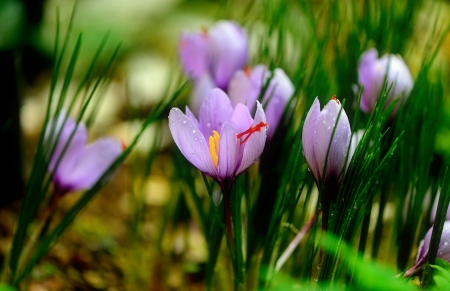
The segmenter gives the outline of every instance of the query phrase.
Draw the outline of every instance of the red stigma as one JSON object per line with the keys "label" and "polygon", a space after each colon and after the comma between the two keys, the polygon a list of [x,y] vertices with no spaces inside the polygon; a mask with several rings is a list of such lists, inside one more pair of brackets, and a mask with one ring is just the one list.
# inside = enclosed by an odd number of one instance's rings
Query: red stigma
{"label": "red stigma", "polygon": [[208,31],[206,27],[201,27],[200,30],[203,37],[207,37],[208,35]]}
{"label": "red stigma", "polygon": [[249,77],[250,77],[252,69],[250,68],[252,67],[246,66],[243,70],[246,76]]}
{"label": "red stigma", "polygon": [[333,95],[331,99],[335,101],[339,104],[340,104],[340,102],[336,97],[336,95]]}
{"label": "red stigma", "polygon": [[257,132],[261,132],[262,128],[267,127],[268,125],[268,124],[261,121],[261,122],[257,124],[254,126],[250,126],[250,128],[243,132],[239,134],[237,134],[237,138],[239,139],[244,136],[247,135],[244,140],[240,141],[240,144],[242,144],[246,142],[253,133]]}
{"label": "red stigma", "polygon": [[121,143],[122,150],[124,150],[128,147],[127,146],[122,140]]}

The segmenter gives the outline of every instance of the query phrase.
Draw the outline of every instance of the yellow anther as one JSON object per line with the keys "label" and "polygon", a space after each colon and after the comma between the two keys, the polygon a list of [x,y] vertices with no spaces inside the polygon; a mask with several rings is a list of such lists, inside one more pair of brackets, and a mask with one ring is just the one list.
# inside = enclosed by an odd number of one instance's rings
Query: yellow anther
{"label": "yellow anther", "polygon": [[218,165],[218,154],[219,150],[220,136],[217,131],[214,131],[213,129],[213,136],[210,136],[209,139],[209,145],[210,155],[214,165],[217,169]]}

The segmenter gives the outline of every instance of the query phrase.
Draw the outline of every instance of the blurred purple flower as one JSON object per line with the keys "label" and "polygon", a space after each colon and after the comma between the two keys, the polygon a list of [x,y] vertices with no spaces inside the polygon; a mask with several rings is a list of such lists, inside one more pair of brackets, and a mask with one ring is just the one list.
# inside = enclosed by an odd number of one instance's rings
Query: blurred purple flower
{"label": "blurred purple flower", "polygon": [[[344,170],[347,152],[350,141],[351,131],[348,118],[339,101],[333,97],[324,107],[321,112],[319,99],[316,98],[308,113],[304,123],[302,135],[302,147],[308,166],[312,173],[318,186],[323,178],[324,187],[334,187],[338,185]],[[326,176],[322,177],[323,172]],[[336,121],[338,117],[338,115],[340,120]],[[324,172],[325,163],[326,168]],[[333,138],[331,143],[332,134]]]}
{"label": "blurred purple flower", "polygon": [[[264,65],[257,65],[252,69],[240,70],[235,73],[229,84],[228,94],[234,107],[239,103],[246,104],[249,109],[252,109],[262,90],[265,86],[272,74]],[[294,92],[294,87],[289,78],[282,69],[278,68],[274,70],[273,76],[270,80],[263,98],[262,103],[265,108],[267,122],[270,126],[267,131],[268,139],[272,137],[277,128],[285,108]]]}
{"label": "blurred purple flower", "polygon": [[[438,191],[434,201],[433,205],[431,209],[430,218],[430,223],[433,224],[436,216],[437,208],[439,200],[440,194],[440,189],[438,189]],[[446,216],[446,220],[450,220],[450,205],[449,208],[447,210]],[[429,196],[431,196],[431,192],[430,190]],[[427,209],[426,207],[425,209]],[[429,206],[429,203],[428,204]]]}
{"label": "blurred purple flower", "polygon": [[379,98],[386,78],[388,89],[392,85],[389,95],[386,100],[385,107],[398,97],[400,99],[393,111],[393,115],[398,109],[399,105],[405,101],[409,95],[414,85],[413,79],[407,66],[401,57],[397,55],[385,55],[378,59],[378,53],[376,49],[370,49],[362,54],[359,61],[358,72],[358,78],[360,86],[364,86],[364,90],[362,95],[360,107],[362,111],[370,113],[374,110],[375,104]]}
{"label": "blurred purple flower", "polygon": [[221,89],[215,88],[209,94],[200,110],[199,121],[186,106],[186,114],[177,108],[171,109],[169,116],[169,126],[174,140],[183,155],[196,167],[207,175],[212,177],[224,187],[230,186],[236,176],[246,170],[257,161],[263,151],[266,139],[266,116],[258,101],[254,119],[252,119],[247,107],[239,103],[234,109],[229,98]]}
{"label": "blurred purple flower", "polygon": [[[405,272],[404,277],[410,276],[425,264],[428,254],[429,248],[433,227],[431,227],[426,234],[424,240],[421,241],[419,248],[419,252],[414,266]],[[444,221],[443,229],[437,254],[437,258],[450,262],[450,221]]]}
{"label": "blurred purple flower", "polygon": [[[210,88],[218,87],[226,91],[231,78],[236,71],[243,68],[247,61],[247,38],[242,28],[236,22],[223,20],[215,23],[215,25],[208,30],[197,33],[183,33],[180,38],[179,47],[180,58],[184,72],[194,81],[194,91],[191,98],[192,100],[191,108],[196,115],[200,108],[195,106],[202,104],[210,90],[206,90],[206,85],[214,85]],[[204,82],[209,78],[208,83]],[[195,88],[198,86],[202,88]]]}
{"label": "blurred purple flower", "polygon": [[[86,147],[87,137],[87,130],[84,124],[77,124],[69,117],[66,118],[65,114],[60,114],[56,121],[56,126],[52,120],[48,123],[46,131],[46,138],[49,139],[53,127],[54,132],[52,140],[55,140],[61,130],[61,132],[53,153],[50,159],[48,167],[49,172],[54,172],[53,181],[55,192],[60,196],[73,191],[86,190],[92,187],[108,168],[123,151],[122,145],[118,140],[111,138],[101,138]],[[69,140],[73,133],[73,139]]]}

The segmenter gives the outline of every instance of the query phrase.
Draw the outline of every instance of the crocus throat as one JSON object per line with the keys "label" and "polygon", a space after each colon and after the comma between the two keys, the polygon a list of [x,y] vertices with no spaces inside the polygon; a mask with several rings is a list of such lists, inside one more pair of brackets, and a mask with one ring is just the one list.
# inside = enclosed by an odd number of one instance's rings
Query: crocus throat
{"label": "crocus throat", "polygon": [[217,169],[218,165],[218,154],[219,150],[220,136],[218,132],[214,130],[213,131],[213,136],[210,136],[209,139],[209,145],[210,155],[214,165]]}
{"label": "crocus throat", "polygon": [[245,140],[240,140],[240,144],[241,144],[245,143],[252,134],[256,132],[261,132],[262,128],[267,127],[268,125],[268,124],[261,121],[260,123],[259,123],[254,126],[250,126],[250,128],[243,132],[239,134],[237,134],[237,138],[240,139],[244,136],[247,136],[243,139]]}

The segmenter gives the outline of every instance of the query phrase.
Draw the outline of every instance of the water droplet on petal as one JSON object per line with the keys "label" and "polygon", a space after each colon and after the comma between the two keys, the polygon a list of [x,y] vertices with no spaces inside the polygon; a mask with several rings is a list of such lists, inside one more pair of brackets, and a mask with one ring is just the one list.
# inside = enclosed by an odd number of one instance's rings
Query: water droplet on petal
{"label": "water droplet on petal", "polygon": [[194,134],[197,132],[195,129],[191,132]]}
{"label": "water droplet on petal", "polygon": [[183,124],[187,124],[187,120],[183,120]]}
{"label": "water droplet on petal", "polygon": [[196,137],[193,139],[196,141],[199,139]]}
{"label": "water droplet on petal", "polygon": [[253,162],[254,163],[256,163],[258,160],[256,157]]}

